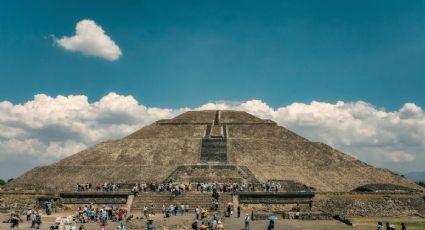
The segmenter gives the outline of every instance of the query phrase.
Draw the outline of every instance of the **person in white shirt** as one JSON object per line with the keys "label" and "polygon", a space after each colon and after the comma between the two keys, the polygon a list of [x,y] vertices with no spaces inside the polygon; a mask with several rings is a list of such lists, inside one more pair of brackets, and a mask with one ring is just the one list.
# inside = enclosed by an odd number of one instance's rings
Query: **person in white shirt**
{"label": "person in white shirt", "polygon": [[245,225],[245,230],[249,230],[250,228],[250,218],[248,214],[246,214],[244,219]]}

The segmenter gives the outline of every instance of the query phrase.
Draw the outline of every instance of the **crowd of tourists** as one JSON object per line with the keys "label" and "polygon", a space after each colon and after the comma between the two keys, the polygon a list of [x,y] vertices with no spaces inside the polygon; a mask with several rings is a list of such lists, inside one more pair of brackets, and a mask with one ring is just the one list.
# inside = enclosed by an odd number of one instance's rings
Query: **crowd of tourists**
{"label": "crowd of tourists", "polygon": [[127,210],[124,208],[114,208],[103,206],[105,207],[99,208],[95,208],[90,205],[84,205],[83,207],[79,207],[78,209],[73,216],[75,220],[81,223],[95,222],[104,223],[108,221],[121,221],[126,219],[127,215]]}
{"label": "crowd of tourists", "polygon": [[91,191],[102,192],[109,192],[116,191],[121,187],[117,184],[113,183],[108,183],[106,182],[102,184],[97,184],[94,186],[90,183],[86,182],[88,183],[78,184],[75,187],[76,192],[87,192]]}
{"label": "crowd of tourists", "polygon": [[286,219],[300,219],[300,214],[299,210],[292,210],[288,212],[284,212],[284,215]]}
{"label": "crowd of tourists", "polygon": [[[164,218],[167,218],[173,216],[177,216],[178,214],[183,215],[187,215],[187,214],[189,210],[189,205],[185,204],[178,205],[176,204],[172,204],[168,206],[163,205],[162,208],[162,213]],[[143,211],[143,216],[145,217],[149,217],[149,215],[153,215],[157,214],[155,212],[156,207],[154,203],[151,203],[149,207],[148,206],[144,206]]]}
{"label": "crowd of tourists", "polygon": [[253,192],[277,192],[282,190],[282,185],[278,182],[271,181],[264,183],[260,183],[256,184],[252,183],[194,183],[178,183],[171,181],[168,183],[160,183],[148,182],[150,183],[143,182],[135,185],[132,189],[132,191],[135,195],[141,192],[163,192],[167,191],[177,195],[183,192],[189,192],[193,191],[202,192],[211,192],[215,191],[222,192],[227,192],[235,194],[246,191]]}
{"label": "crowd of tourists", "polygon": [[[215,214],[213,215],[211,219],[207,219],[208,215],[208,210],[198,208],[195,211],[196,216],[196,220],[193,222],[191,226],[193,230],[220,230],[224,230],[224,225],[221,219]],[[203,221],[200,221],[200,226],[198,226],[198,221],[201,220]]]}
{"label": "crowd of tourists", "polygon": [[[26,220],[27,222],[31,222],[31,224],[30,228],[39,229],[41,228],[42,220],[42,210],[29,209],[24,212],[24,213],[26,216]],[[10,218],[6,221],[3,223],[10,223],[10,228],[18,228],[20,223],[23,222],[19,213],[20,212],[13,212],[15,213],[11,213]]]}
{"label": "crowd of tourists", "polygon": [[[385,228],[382,222],[378,222],[377,229],[378,230],[394,230],[396,229],[394,224],[391,224],[388,222],[385,223]],[[407,230],[407,229],[404,223],[401,223],[401,228],[399,229],[403,230]]]}

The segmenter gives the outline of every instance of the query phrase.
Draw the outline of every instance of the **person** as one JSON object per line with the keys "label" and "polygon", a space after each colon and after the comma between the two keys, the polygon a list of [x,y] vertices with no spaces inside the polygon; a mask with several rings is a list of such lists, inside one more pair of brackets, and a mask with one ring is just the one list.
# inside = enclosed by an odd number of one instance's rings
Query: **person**
{"label": "person", "polygon": [[41,215],[41,211],[36,214],[35,223],[35,227],[36,229],[40,229],[42,222]]}
{"label": "person", "polygon": [[269,221],[268,230],[270,230],[274,229],[274,220],[270,219],[272,220]]}
{"label": "person", "polygon": [[11,222],[10,228],[18,228],[19,226],[19,220],[20,220],[18,215],[16,214],[12,214],[10,220],[10,224]]}
{"label": "person", "polygon": [[205,222],[202,221],[201,223],[200,230],[207,230],[208,228],[208,227]]}
{"label": "person", "polygon": [[378,222],[377,230],[383,230],[383,226],[382,222]]}
{"label": "person", "polygon": [[200,218],[200,210],[199,205],[195,210],[196,215],[196,219],[199,220]]}
{"label": "person", "polygon": [[108,214],[105,208],[101,209],[101,219],[102,223],[106,223],[108,219]]}
{"label": "person", "polygon": [[120,221],[120,224],[118,229],[121,230],[125,230],[126,229],[125,226],[125,222],[124,221]]}
{"label": "person", "polygon": [[85,230],[85,228],[83,224],[81,224],[79,228],[79,230]]}
{"label": "person", "polygon": [[248,214],[246,214],[244,220],[245,226],[245,230],[249,230],[250,228],[250,218]]}
{"label": "person", "polygon": [[32,211],[31,209],[28,209],[26,213],[26,218],[27,216],[26,220],[28,221],[32,220],[30,219]]}
{"label": "person", "polygon": [[212,225],[212,229],[216,230],[217,228],[218,223],[216,219],[215,220],[213,216]]}
{"label": "person", "polygon": [[146,216],[147,218],[148,210],[147,206],[144,206],[143,211],[145,218]]}
{"label": "person", "polygon": [[388,222],[386,222],[386,230],[391,230],[391,229]]}
{"label": "person", "polygon": [[191,226],[192,228],[190,229],[194,230],[198,230],[198,225],[197,221],[194,221]]}
{"label": "person", "polygon": [[231,210],[231,206],[229,205],[228,204],[226,215],[226,217],[230,217]]}
{"label": "person", "polygon": [[101,230],[107,230],[107,222],[103,222],[102,224],[101,222]]}
{"label": "person", "polygon": [[220,230],[224,230],[224,226],[221,221],[222,220],[219,220],[217,226],[217,228],[215,229]]}
{"label": "person", "polygon": [[401,223],[401,230],[407,230],[407,229],[404,223]]}
{"label": "person", "polygon": [[147,225],[145,226],[147,226],[147,230],[153,230],[154,226],[154,223],[152,219],[148,219],[147,221]]}
{"label": "person", "polygon": [[240,218],[240,215],[241,209],[239,205],[237,208],[237,217]]}
{"label": "person", "polygon": [[390,224],[390,230],[395,230],[395,226],[392,224]]}
{"label": "person", "polygon": [[189,206],[187,203],[185,206],[185,211],[186,213],[185,214],[187,215],[189,211]]}
{"label": "person", "polygon": [[183,216],[185,212],[185,206],[186,205],[182,204],[180,206],[180,210],[179,208],[181,216]]}
{"label": "person", "polygon": [[51,202],[47,202],[46,207],[46,213],[47,215],[51,215],[52,210],[52,206]]}
{"label": "person", "polygon": [[31,214],[30,218],[31,222],[31,227],[29,228],[34,228],[35,227],[36,215],[36,211],[33,211]]}

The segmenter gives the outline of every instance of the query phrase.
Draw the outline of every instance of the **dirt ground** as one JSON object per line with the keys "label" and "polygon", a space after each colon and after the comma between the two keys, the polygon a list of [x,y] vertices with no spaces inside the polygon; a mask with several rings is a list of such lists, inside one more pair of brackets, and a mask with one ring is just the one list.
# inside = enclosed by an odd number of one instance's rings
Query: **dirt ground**
{"label": "dirt ground", "polygon": [[[369,218],[353,218],[351,219],[356,226],[348,226],[338,221],[330,220],[314,221],[284,220],[280,219],[276,221],[275,226],[276,230],[343,230],[357,230],[376,229],[376,223],[379,221],[392,223],[396,225],[396,229],[400,229],[400,223],[403,222],[406,224],[408,230],[425,230],[425,219],[418,217],[396,217],[392,218],[386,217],[381,218],[377,217]],[[154,216],[155,229],[167,229],[169,230],[190,229],[190,225],[194,220],[194,215],[189,215],[187,216],[179,216],[168,218],[164,218],[161,216]],[[226,230],[242,230],[244,227],[243,217],[239,218],[232,217],[223,219],[224,226]],[[43,223],[40,229],[49,229],[49,226],[53,224],[57,216],[67,216],[71,213],[56,213],[50,216],[43,215]],[[267,229],[268,221],[264,220],[260,220],[256,221],[252,221],[250,226],[252,230],[260,230]],[[127,229],[132,226],[132,229],[146,229],[146,220],[133,220],[127,224]],[[100,229],[99,223],[86,223],[84,225],[86,230],[95,230]],[[30,223],[25,221],[20,224],[19,229],[30,229]],[[112,230],[117,228],[118,224],[110,221],[107,229]],[[0,223],[0,229],[10,229],[10,225],[5,223]],[[9,215],[3,214],[0,216],[0,220],[3,221],[7,219]],[[77,223],[77,227],[81,226]]]}

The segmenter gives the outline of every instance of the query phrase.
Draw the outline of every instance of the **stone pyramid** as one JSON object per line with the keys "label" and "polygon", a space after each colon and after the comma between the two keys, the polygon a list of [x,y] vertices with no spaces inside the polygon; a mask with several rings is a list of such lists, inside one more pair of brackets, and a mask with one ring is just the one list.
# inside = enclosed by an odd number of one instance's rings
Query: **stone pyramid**
{"label": "stone pyramid", "polygon": [[160,120],[137,131],[122,139],[103,142],[48,166],[37,167],[25,173],[8,184],[8,188],[23,189],[36,189],[60,191],[69,191],[78,183],[90,182],[94,184],[108,182],[128,184],[142,182],[161,182],[171,180],[186,182],[235,182],[256,183],[271,180],[293,181],[307,186],[317,191],[346,192],[368,184],[391,184],[421,190],[417,185],[387,170],[373,167],[322,143],[312,142],[292,132],[270,120],[264,120],[247,113],[239,111],[216,110],[186,112],[172,119]]}

